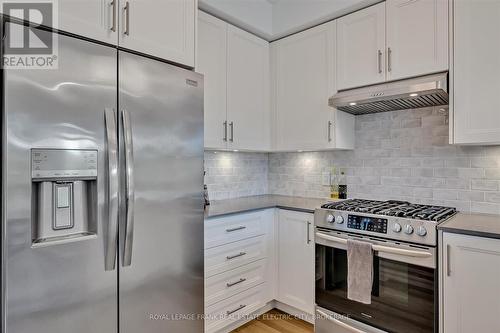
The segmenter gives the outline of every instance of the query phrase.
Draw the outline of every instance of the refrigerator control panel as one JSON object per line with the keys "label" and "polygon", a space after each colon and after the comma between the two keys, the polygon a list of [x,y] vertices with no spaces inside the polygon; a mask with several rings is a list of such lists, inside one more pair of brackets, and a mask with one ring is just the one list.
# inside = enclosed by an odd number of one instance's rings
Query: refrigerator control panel
{"label": "refrigerator control panel", "polygon": [[93,179],[97,177],[97,150],[58,149],[31,149],[31,171],[33,180],[62,179],[75,178],[82,179]]}

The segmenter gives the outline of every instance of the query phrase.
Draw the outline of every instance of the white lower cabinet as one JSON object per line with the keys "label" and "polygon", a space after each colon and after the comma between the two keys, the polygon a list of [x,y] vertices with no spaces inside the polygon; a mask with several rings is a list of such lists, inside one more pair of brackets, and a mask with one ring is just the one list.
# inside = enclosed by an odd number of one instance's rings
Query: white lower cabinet
{"label": "white lower cabinet", "polygon": [[275,280],[274,267],[274,242],[275,208],[206,219],[205,227],[205,333],[228,331],[228,327],[241,320],[247,315],[260,309],[275,298],[273,294]]}
{"label": "white lower cabinet", "polygon": [[279,210],[278,216],[277,251],[278,276],[277,287],[277,300],[285,304],[312,315],[314,312],[314,272],[315,268],[314,261],[314,236],[313,214],[284,210]]}
{"label": "white lower cabinet", "polygon": [[441,328],[441,333],[498,332],[500,325],[500,285],[499,281],[500,273],[500,240],[444,232],[441,244],[442,262],[442,280],[443,286],[441,308],[442,317]]}
{"label": "white lower cabinet", "polygon": [[205,314],[207,318],[205,321],[205,332],[208,333],[216,332],[243,318],[243,316],[250,314],[266,304],[266,291],[265,284],[261,284],[212,305],[205,308]]}
{"label": "white lower cabinet", "polygon": [[271,208],[252,212],[242,213],[207,219],[205,225],[205,332],[209,333],[216,332],[225,333],[249,320],[245,316],[270,309],[273,305],[281,308],[280,304],[291,308],[294,314],[314,314],[314,237],[313,214]]}
{"label": "white lower cabinet", "polygon": [[267,259],[265,258],[246,265],[206,278],[205,285],[205,300],[207,307],[222,300],[237,294],[245,290],[265,282],[266,278]]}
{"label": "white lower cabinet", "polygon": [[248,264],[251,262],[265,258],[268,253],[267,235],[264,235],[259,236],[231,243],[226,244],[213,248],[205,250],[205,278],[215,274],[219,274],[231,269]]}

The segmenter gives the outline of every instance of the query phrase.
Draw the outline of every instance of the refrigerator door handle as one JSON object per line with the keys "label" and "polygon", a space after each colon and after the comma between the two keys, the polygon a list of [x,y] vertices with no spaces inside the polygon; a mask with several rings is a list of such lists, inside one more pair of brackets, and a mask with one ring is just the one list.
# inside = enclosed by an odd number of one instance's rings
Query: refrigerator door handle
{"label": "refrigerator door handle", "polygon": [[133,142],[130,114],[127,110],[122,110],[122,123],[124,136],[125,164],[125,170],[126,174],[125,178],[126,194],[125,203],[126,201],[125,226],[124,246],[123,255],[123,266],[130,266],[132,259],[133,231],[134,233],[134,203],[135,199],[134,176]]}
{"label": "refrigerator door handle", "polygon": [[108,213],[108,225],[105,260],[105,271],[111,271],[115,269],[118,225],[118,188],[119,184],[118,167],[118,149],[116,119],[115,110],[110,108],[105,108],[105,124],[107,145],[108,171],[108,191],[107,195]]}

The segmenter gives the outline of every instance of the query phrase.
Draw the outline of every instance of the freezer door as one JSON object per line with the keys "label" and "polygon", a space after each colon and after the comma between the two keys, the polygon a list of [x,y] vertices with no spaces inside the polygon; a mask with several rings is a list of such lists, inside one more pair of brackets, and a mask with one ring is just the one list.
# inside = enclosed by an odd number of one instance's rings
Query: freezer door
{"label": "freezer door", "polygon": [[[59,68],[55,70],[33,69],[5,70],[3,89],[3,120],[2,163],[3,191],[2,248],[4,263],[2,268],[3,298],[4,304],[2,333],[62,333],[117,332],[117,269],[113,267],[113,233],[108,232],[109,221],[108,188],[108,148],[113,149],[113,133],[109,133],[111,141],[106,140],[105,109],[109,111],[108,130],[113,131],[113,113],[117,103],[117,53],[115,49],[60,35],[59,40]],[[77,209],[70,211],[76,224],[81,216],[86,222],[95,225],[94,235],[57,238],[37,245],[32,237],[37,230],[33,199],[37,194],[33,189],[31,167],[32,149],[66,149],[91,151],[86,156],[94,160],[97,154],[97,177],[92,189],[85,193],[95,193],[96,197],[80,197],[84,182],[76,182],[66,186],[74,195],[58,190],[53,207],[62,211],[72,202],[77,208],[83,202],[96,202],[89,217],[83,214],[77,216]],[[62,228],[49,224],[53,219],[51,209],[47,209],[47,228],[53,233],[71,233],[70,222]],[[54,182],[53,186],[39,186],[44,191],[50,191],[64,185]],[[46,195],[47,200],[51,202],[51,195]],[[111,197],[118,197],[117,190]],[[60,160],[67,167],[67,161]]]}
{"label": "freezer door", "polygon": [[125,192],[121,202],[123,210],[121,220],[119,288],[120,333],[203,332],[203,321],[197,317],[203,313],[203,196],[203,81],[201,75],[157,61],[124,52],[119,52],[119,107],[121,115],[122,137],[122,167]]}

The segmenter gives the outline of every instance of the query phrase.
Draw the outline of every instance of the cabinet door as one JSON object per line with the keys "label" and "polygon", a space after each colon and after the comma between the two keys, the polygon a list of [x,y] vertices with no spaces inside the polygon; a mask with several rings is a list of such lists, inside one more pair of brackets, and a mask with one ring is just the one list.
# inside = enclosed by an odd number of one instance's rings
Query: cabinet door
{"label": "cabinet door", "polygon": [[59,18],[58,29],[78,35],[116,45],[118,42],[118,0],[113,1],[111,0],[60,0],[58,3]]}
{"label": "cabinet door", "polygon": [[337,90],[372,84],[385,81],[385,68],[384,63],[385,51],[385,2],[384,2],[345,16],[337,20]]}
{"label": "cabinet door", "polygon": [[387,10],[387,80],[394,80],[448,70],[448,1],[444,0],[389,0],[386,2]]}
{"label": "cabinet door", "polygon": [[497,95],[500,90],[500,1],[482,1],[454,0],[453,5],[454,17],[453,18],[452,65],[450,73],[451,92],[450,107],[450,120],[454,124],[452,136],[455,144],[500,144],[500,100]]}
{"label": "cabinet door", "polygon": [[270,76],[269,67],[269,43],[255,36],[233,26],[228,25],[228,41],[227,94],[228,130],[228,147],[232,149],[259,150],[270,150],[270,122],[271,121],[269,83]]}
{"label": "cabinet door", "polygon": [[328,106],[328,99],[334,92],[334,60],[335,22],[330,22],[283,39],[273,44],[273,57],[276,118],[276,150],[299,150],[324,149],[334,146],[334,131],[333,127],[334,109]]}
{"label": "cabinet door", "polygon": [[444,268],[442,274],[444,274],[444,299],[443,308],[444,312],[443,333],[472,332],[497,332],[500,325],[499,311],[500,307],[500,287],[498,281],[500,274],[500,240],[454,234],[444,233],[443,240]]}
{"label": "cabinet door", "polygon": [[315,271],[314,258],[313,215],[305,213],[283,210],[279,210],[278,233],[278,301],[298,309],[307,313],[313,314],[314,310],[314,269]]}
{"label": "cabinet door", "polygon": [[194,67],[195,50],[195,44],[196,0],[121,0],[121,8],[120,46],[129,49],[164,59],[191,67]]}
{"label": "cabinet door", "polygon": [[226,55],[227,49],[226,37],[227,33],[227,23],[203,12],[198,11],[198,41],[197,64],[196,70],[204,75],[204,128],[205,148],[212,149],[225,149],[227,141],[226,106],[226,71],[227,59]]}

